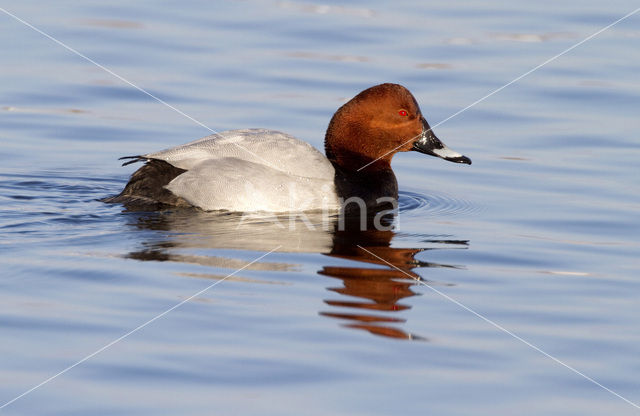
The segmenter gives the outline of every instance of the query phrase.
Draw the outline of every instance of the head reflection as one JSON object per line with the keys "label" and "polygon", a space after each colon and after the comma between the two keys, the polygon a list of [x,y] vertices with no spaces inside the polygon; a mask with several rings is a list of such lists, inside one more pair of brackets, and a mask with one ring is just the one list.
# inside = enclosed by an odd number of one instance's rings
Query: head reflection
{"label": "head reflection", "polygon": [[[320,311],[321,315],[342,320],[344,327],[363,330],[375,335],[410,340],[427,340],[424,336],[408,332],[402,328],[407,319],[398,316],[400,312],[410,309],[410,304],[401,300],[418,295],[412,288],[425,281],[413,270],[419,268],[446,267],[455,268],[451,265],[423,262],[416,259],[416,254],[434,248],[401,248],[391,247],[391,242],[395,234],[393,230],[372,228],[362,231],[354,225],[343,230],[336,230],[334,236],[334,244],[328,256],[350,260],[357,262],[355,267],[326,266],[317,273],[340,280],[341,287],[331,286],[328,290],[348,298],[327,298],[324,302],[337,310]],[[468,241],[432,239],[424,241],[430,245],[446,247],[453,244],[459,247],[467,247]],[[385,221],[394,221],[393,216],[386,216]]]}

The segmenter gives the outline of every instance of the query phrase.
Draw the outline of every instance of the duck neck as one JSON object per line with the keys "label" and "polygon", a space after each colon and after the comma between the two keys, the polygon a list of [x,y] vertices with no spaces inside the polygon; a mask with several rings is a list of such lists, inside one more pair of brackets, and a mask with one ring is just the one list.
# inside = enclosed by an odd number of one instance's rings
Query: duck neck
{"label": "duck neck", "polygon": [[[396,178],[389,163],[383,160],[375,162],[360,170],[356,170],[361,166],[365,166],[368,162],[352,164],[351,160],[346,166],[332,159],[330,159],[335,169],[335,183],[337,194],[346,201],[351,198],[359,198],[363,200],[367,207],[371,208],[388,205],[390,198],[397,201],[398,195],[398,187]],[[357,169],[349,168],[352,166],[357,166]]]}

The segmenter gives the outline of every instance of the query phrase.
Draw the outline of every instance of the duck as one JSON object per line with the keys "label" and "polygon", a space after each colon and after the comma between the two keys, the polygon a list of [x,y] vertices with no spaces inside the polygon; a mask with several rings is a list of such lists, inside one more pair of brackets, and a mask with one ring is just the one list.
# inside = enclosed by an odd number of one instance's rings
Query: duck
{"label": "duck", "polygon": [[176,147],[140,155],[122,157],[124,166],[138,162],[144,163],[131,177],[121,193],[102,201],[158,208],[175,207],[195,207],[205,211],[257,212],[290,212],[343,210],[350,204],[369,211],[387,207],[398,199],[398,183],[391,166],[392,157],[399,152],[413,151],[441,158],[451,162],[470,165],[471,159],[448,148],[433,132],[412,93],[401,84],[385,83],[365,89],[343,105],[332,116],[325,134],[325,155],[308,143],[280,131],[258,128],[223,131]]}

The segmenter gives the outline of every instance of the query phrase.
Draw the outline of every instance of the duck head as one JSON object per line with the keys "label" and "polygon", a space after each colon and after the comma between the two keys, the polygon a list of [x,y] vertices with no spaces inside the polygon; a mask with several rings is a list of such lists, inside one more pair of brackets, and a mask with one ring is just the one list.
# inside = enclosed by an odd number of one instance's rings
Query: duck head
{"label": "duck head", "polygon": [[329,124],[325,139],[325,149],[327,156],[334,164],[345,170],[350,171],[390,169],[391,159],[396,152],[414,151],[438,157],[455,163],[472,164],[470,159],[448,148],[435,136],[423,115],[415,98],[405,87],[397,84],[385,83],[364,90],[336,111]]}

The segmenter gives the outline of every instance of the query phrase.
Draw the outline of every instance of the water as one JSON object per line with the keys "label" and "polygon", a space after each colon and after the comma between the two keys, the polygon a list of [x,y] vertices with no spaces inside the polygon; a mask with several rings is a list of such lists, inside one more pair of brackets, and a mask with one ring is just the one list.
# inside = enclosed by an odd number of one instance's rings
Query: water
{"label": "water", "polygon": [[[400,209],[391,231],[333,231],[333,224],[282,219],[184,211],[140,213],[96,201],[121,189],[134,167],[120,168],[117,157],[162,149],[210,134],[207,129],[154,100],[1,12],[3,61],[0,88],[0,230],[1,406],[178,304],[185,303],[0,410],[4,415],[386,414],[576,415],[637,414],[639,409],[562,365],[566,364],[634,403],[640,403],[638,347],[640,340],[638,294],[640,149],[639,128],[640,15],[635,15],[434,129],[444,142],[473,159],[473,166],[460,166],[415,153],[397,155],[393,163],[401,188]],[[403,83],[414,93],[432,126],[635,9],[634,2],[488,3],[246,1],[230,2],[111,2],[5,3],[2,7],[215,130],[258,126],[286,131],[321,148],[326,124],[337,107],[364,88],[387,81]],[[511,335],[506,330],[555,358],[559,363]]]}

